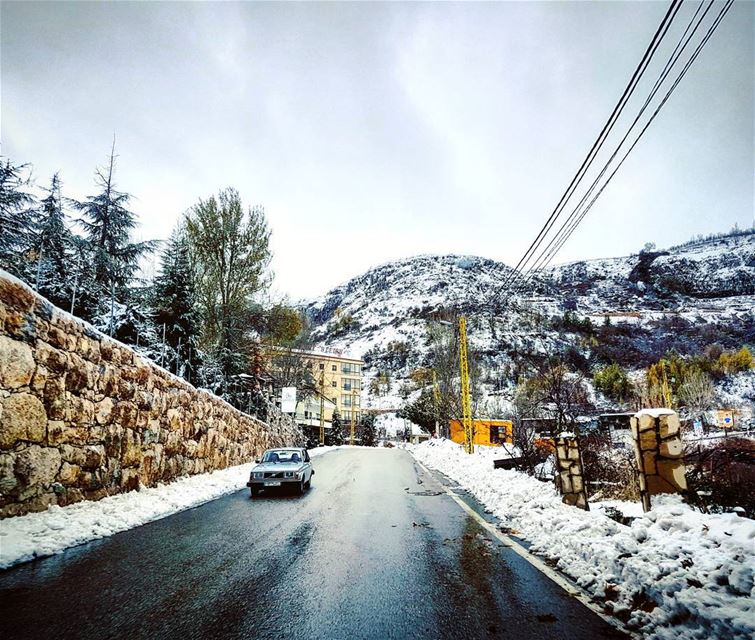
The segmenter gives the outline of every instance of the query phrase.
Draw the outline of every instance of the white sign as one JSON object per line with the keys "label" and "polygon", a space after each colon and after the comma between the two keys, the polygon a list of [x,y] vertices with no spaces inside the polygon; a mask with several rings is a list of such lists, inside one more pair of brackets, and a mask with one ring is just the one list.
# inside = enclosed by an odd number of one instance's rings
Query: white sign
{"label": "white sign", "polygon": [[296,387],[285,387],[281,389],[281,411],[284,413],[295,413],[297,401],[296,400],[297,392]]}

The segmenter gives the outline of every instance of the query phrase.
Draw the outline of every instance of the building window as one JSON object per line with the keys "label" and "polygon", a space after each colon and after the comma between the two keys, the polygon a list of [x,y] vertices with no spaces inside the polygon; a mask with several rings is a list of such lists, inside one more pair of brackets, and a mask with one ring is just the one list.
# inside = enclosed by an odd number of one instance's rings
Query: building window
{"label": "building window", "polygon": [[320,363],[319,365],[319,369],[322,370],[324,370],[325,366],[324,363]]}
{"label": "building window", "polygon": [[332,365],[332,370],[333,372],[337,372],[337,365]]}
{"label": "building window", "polygon": [[360,379],[343,378],[343,390],[348,391],[360,391]]}
{"label": "building window", "polygon": [[347,407],[356,406],[360,406],[360,399],[358,395],[350,395],[352,394],[347,395],[345,394],[341,396],[341,402],[342,406]]}
{"label": "building window", "polygon": [[333,387],[337,387],[337,381],[333,380],[331,383],[332,388]]}
{"label": "building window", "polygon": [[342,373],[351,375],[352,374],[360,374],[361,369],[361,365],[352,363],[344,363],[342,366]]}

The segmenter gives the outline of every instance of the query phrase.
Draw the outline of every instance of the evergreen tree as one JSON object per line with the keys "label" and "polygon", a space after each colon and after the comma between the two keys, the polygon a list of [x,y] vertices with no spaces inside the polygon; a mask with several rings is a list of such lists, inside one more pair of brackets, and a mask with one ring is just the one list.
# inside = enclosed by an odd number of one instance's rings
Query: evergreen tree
{"label": "evergreen tree", "polygon": [[31,181],[27,173],[28,165],[13,165],[8,158],[4,162],[0,161],[0,230],[0,267],[7,270],[16,275],[22,276],[27,260],[22,254],[28,243],[29,236],[31,232],[29,210],[34,201],[33,197],[26,189]]}
{"label": "evergreen tree", "polygon": [[61,184],[57,172],[53,177],[46,197],[41,200],[35,213],[34,228],[30,253],[34,256],[33,273],[29,273],[36,290],[60,307],[66,308],[71,304],[72,285],[69,266],[72,255],[73,239],[66,222],[66,215],[61,194]]}
{"label": "evergreen tree", "polygon": [[329,444],[336,446],[344,444],[344,432],[339,411],[336,409],[333,413],[331,421],[330,441]]}
{"label": "evergreen tree", "polygon": [[128,287],[138,267],[139,259],[154,248],[155,242],[131,242],[131,234],[137,226],[136,215],[127,208],[131,198],[130,194],[117,190],[114,180],[115,161],[116,157],[114,142],[107,167],[96,169],[96,182],[101,191],[82,202],[75,202],[74,205],[84,216],[79,222],[83,227],[91,255],[91,279],[92,291],[96,299],[88,301],[89,313],[96,313],[99,301],[107,301],[111,312],[117,299],[126,300],[128,293]]}
{"label": "evergreen tree", "polygon": [[193,379],[195,372],[195,365],[198,360],[198,316],[195,285],[195,277],[191,262],[188,242],[183,227],[175,229],[160,257],[160,272],[155,281],[153,289],[153,316],[159,334],[164,326],[165,346],[171,350],[172,370],[188,380]]}
{"label": "evergreen tree", "polygon": [[372,447],[377,446],[377,433],[375,425],[375,414],[368,413],[363,416],[361,428],[362,441],[362,445]]}

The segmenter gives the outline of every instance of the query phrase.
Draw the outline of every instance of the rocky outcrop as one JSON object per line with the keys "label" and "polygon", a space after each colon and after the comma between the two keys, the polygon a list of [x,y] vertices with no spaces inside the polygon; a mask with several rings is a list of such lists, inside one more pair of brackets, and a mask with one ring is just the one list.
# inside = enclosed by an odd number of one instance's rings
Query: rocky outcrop
{"label": "rocky outcrop", "polygon": [[86,499],[92,500],[188,475],[207,472],[250,461],[267,447],[301,443],[302,435],[289,419],[271,408],[267,424],[237,410],[215,396],[195,388],[75,318],[53,307],[22,283],[0,271],[0,518],[42,510],[53,504],[65,505]]}

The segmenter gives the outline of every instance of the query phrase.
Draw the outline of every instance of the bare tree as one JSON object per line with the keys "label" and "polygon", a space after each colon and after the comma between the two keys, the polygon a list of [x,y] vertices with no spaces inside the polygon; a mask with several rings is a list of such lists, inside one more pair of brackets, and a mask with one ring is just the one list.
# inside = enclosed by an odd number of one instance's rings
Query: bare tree
{"label": "bare tree", "polygon": [[712,407],[715,399],[715,388],[709,376],[701,371],[696,371],[687,378],[680,387],[678,395],[681,402],[691,416],[697,416],[701,414]]}

